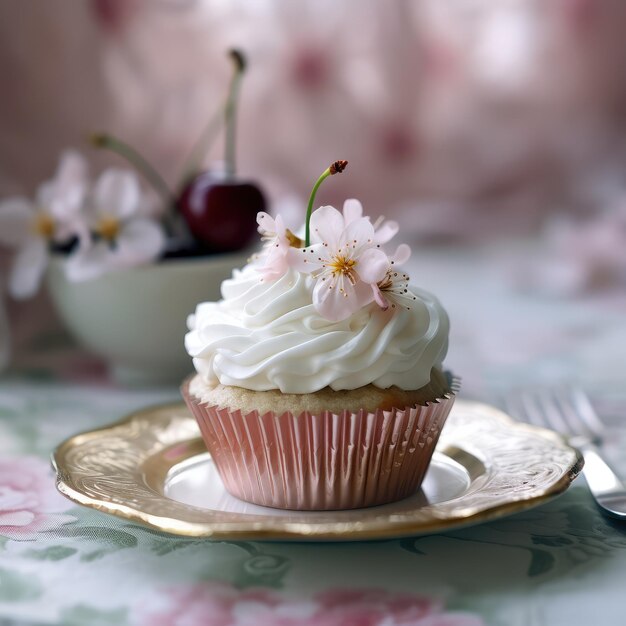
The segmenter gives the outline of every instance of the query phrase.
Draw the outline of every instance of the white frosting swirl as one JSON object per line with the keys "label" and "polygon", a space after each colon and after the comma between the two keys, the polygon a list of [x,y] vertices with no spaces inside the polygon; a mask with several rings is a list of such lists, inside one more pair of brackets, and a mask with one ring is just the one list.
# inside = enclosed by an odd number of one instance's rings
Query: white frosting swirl
{"label": "white frosting swirl", "polygon": [[373,302],[341,322],[331,322],[322,317],[311,304],[314,279],[291,268],[275,282],[262,282],[256,268],[250,265],[241,270],[235,270],[232,278],[222,283],[222,301],[200,303],[194,315],[189,316],[185,345],[198,372],[206,383],[232,385],[258,391],[277,389],[284,393],[311,393],[328,386],[335,390],[354,389],[372,383],[381,389],[395,385],[405,390],[413,390],[428,384],[432,366],[440,366],[447,352],[449,325],[448,316],[435,297],[423,290],[410,288],[416,297],[409,310],[398,307],[384,311]]}

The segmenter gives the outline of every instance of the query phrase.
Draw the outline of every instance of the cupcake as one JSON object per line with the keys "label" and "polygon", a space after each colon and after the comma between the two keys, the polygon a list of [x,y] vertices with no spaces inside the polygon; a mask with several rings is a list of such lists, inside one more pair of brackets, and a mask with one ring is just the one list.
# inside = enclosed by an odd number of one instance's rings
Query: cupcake
{"label": "cupcake", "polygon": [[259,213],[258,223],[265,247],[221,286],[222,300],[201,303],[189,320],[185,344],[198,373],[183,384],[182,392],[228,492],[240,499],[264,506],[300,510],[349,509],[377,505],[405,498],[417,491],[424,477],[443,426],[454,401],[455,383],[442,367],[448,344],[449,320],[435,296],[409,285],[409,276],[399,269],[410,257],[410,248],[403,243],[390,253],[389,243],[398,231],[397,223],[364,218],[360,202],[347,199],[341,212],[327,205],[312,212],[315,192],[325,177],[343,170],[346,162],[335,162],[319,179],[310,198],[303,240],[284,227],[281,217]]}

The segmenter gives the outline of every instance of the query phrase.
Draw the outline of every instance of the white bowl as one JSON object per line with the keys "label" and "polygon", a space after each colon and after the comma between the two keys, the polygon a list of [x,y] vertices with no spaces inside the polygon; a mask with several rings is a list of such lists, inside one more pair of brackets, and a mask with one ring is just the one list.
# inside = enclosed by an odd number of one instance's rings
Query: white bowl
{"label": "white bowl", "polygon": [[243,266],[251,253],[245,252],[193,258],[170,259],[157,264],[111,273],[96,279],[84,282],[70,282],[63,271],[63,257],[53,257],[47,277],[47,284],[53,301],[60,317],[74,337],[87,349],[105,359],[111,367],[114,378],[127,384],[152,384],[181,382],[193,369],[192,363],[184,348],[187,315],[193,313],[198,302],[220,299],[220,282],[230,276],[233,268]]}

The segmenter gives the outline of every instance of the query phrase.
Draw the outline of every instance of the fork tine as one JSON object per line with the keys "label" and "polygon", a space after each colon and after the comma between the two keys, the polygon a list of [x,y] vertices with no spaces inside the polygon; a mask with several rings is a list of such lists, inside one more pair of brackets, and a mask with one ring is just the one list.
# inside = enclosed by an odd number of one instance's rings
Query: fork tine
{"label": "fork tine", "polygon": [[526,392],[521,394],[520,401],[523,411],[522,415],[526,415],[526,421],[537,426],[545,426],[545,421],[534,397],[531,393]]}
{"label": "fork tine", "polygon": [[578,405],[578,397],[573,395],[571,388],[562,388],[557,393],[557,398],[563,416],[570,424],[570,429],[574,435],[577,435],[586,439],[599,442],[600,438],[600,433],[592,429],[585,418],[584,418]]}
{"label": "fork tine", "polygon": [[626,520],[626,500],[624,496],[626,486],[603,459],[598,450],[592,444],[602,444],[599,436],[602,429],[601,422],[583,391],[562,387],[554,389],[540,389],[509,392],[506,403],[508,410],[517,416],[522,408],[523,417],[532,424],[547,425],[561,433],[572,446],[579,447],[586,464],[583,470],[592,494],[603,511],[612,516]]}
{"label": "fork tine", "polygon": [[504,399],[504,406],[506,411],[510,416],[519,421],[525,422],[537,425],[541,425],[541,421],[537,412],[532,406],[528,408],[526,399],[527,393],[520,390],[516,390],[509,393]]}
{"label": "fork tine", "polygon": [[543,417],[535,396],[535,393],[531,393],[526,391],[522,391],[517,396],[516,408],[517,414],[522,421],[527,422],[536,426],[545,426],[545,420]]}
{"label": "fork tine", "polygon": [[563,387],[551,388],[537,388],[531,391],[527,390],[510,393],[505,400],[506,409],[512,416],[537,426],[546,427],[569,437],[578,436],[588,439],[595,439],[599,438],[591,430],[586,420],[581,416],[577,406],[578,396],[574,399],[571,388]]}
{"label": "fork tine", "polygon": [[581,388],[572,388],[571,391],[572,397],[578,410],[578,413],[589,429],[594,436],[600,438],[604,433],[605,427],[592,405],[588,396]]}
{"label": "fork tine", "polygon": [[571,434],[572,429],[559,408],[555,392],[547,389],[543,389],[535,394],[535,398],[544,419],[544,424],[553,430],[564,434]]}

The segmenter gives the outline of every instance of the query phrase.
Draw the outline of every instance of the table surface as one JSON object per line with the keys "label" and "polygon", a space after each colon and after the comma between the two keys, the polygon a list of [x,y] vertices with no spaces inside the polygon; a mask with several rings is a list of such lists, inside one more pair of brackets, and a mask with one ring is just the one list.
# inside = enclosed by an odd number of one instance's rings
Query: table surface
{"label": "table surface", "polygon": [[[171,537],[71,503],[56,493],[49,463],[50,451],[67,436],[111,422],[138,408],[179,398],[177,388],[124,389],[95,374],[84,356],[68,351],[47,359],[52,368],[21,368],[0,379],[0,624],[170,625],[192,626],[253,625],[391,626],[403,624],[425,626],[614,624],[623,611],[623,583],[626,572],[626,525],[604,518],[595,507],[582,477],[563,495],[536,509],[475,527],[416,538],[359,543],[296,543],[218,542]],[[448,366],[463,377],[463,397],[497,403],[510,388],[570,382],[586,388],[608,428],[607,458],[626,477],[626,426],[622,418],[626,404],[626,295],[618,290],[565,298],[524,291],[517,286],[516,276],[530,252],[527,243],[516,246],[459,250],[443,249],[417,251],[412,260],[414,282],[437,293],[451,315],[452,327]],[[35,349],[52,351],[48,337]]]}

